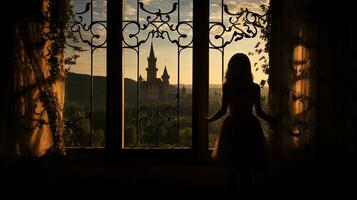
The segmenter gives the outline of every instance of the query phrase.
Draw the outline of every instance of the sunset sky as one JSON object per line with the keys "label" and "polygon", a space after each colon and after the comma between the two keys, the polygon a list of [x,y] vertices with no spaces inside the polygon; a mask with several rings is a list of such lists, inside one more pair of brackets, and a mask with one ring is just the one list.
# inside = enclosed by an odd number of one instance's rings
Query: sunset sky
{"label": "sunset sky", "polygon": [[[140,57],[139,72],[145,80],[146,78],[147,57],[149,53],[151,41],[153,43],[157,60],[158,76],[160,78],[166,65],[170,78],[170,84],[177,84],[178,77],[177,52],[177,45],[169,42],[167,38],[163,39],[150,37],[146,42],[140,46]],[[248,52],[254,52],[256,43],[261,40],[258,35],[254,38],[249,38],[237,41],[230,44],[225,48],[224,65],[225,70],[230,57],[235,53],[240,52],[248,54]],[[188,48],[181,51],[180,68],[180,84],[192,84],[192,49]],[[218,50],[210,49],[210,84],[222,84],[222,77],[221,54]],[[245,8],[258,13],[263,11],[258,7],[262,4],[267,4],[269,0],[225,0],[224,3],[227,4],[230,11],[235,13],[241,8]],[[126,49],[123,56],[124,76],[136,80],[137,74],[137,62],[135,50]],[[102,76],[106,76],[106,50],[101,48],[94,51],[93,68],[94,75]],[[172,10],[173,2],[177,2],[177,0],[139,0],[144,3],[146,9],[155,13],[159,7],[163,13]],[[71,67],[70,71],[77,73],[90,74],[90,50],[79,54],[82,56],[77,60],[77,65]],[[106,0],[94,0],[93,20],[106,20]],[[180,0],[180,20],[192,21],[192,0]],[[124,20],[136,20],[136,0],[124,0]],[[267,76],[261,70],[255,71],[253,67],[256,61],[260,66],[259,58],[262,56],[268,57],[264,54],[250,56],[254,81],[258,83],[263,79],[267,79]],[[216,22],[220,21],[220,0],[210,0],[210,22]],[[94,42],[98,44],[105,41],[105,30],[102,26],[98,25],[93,27],[92,31],[102,36]],[[83,11],[87,0],[72,0],[75,12]],[[183,45],[192,38],[192,31],[186,26],[182,26],[180,30],[188,35],[187,40],[182,40]],[[131,25],[124,32],[124,36],[129,43],[133,41],[128,38],[128,34],[136,31],[135,26]],[[147,15],[141,10],[138,18],[141,24],[145,22]],[[177,10],[171,16],[170,22],[177,23]],[[84,38],[90,38],[90,31],[81,33]],[[88,15],[83,18],[89,25],[90,16]],[[146,31],[139,35],[139,39],[143,38],[147,35]],[[177,38],[177,33],[169,33],[173,39]],[[89,50],[86,44],[80,44],[85,49]],[[224,17],[224,23],[227,23],[227,17]],[[168,30],[168,27],[163,27],[162,30]],[[220,32],[217,28],[213,33]],[[71,51],[66,50],[67,55]]]}

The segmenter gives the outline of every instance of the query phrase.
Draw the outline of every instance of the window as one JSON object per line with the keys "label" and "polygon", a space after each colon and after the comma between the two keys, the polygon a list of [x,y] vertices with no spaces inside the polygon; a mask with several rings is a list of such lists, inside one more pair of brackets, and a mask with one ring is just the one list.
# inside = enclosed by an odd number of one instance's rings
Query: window
{"label": "window", "polygon": [[107,0],[72,0],[73,12],[74,16],[70,26],[72,32],[79,42],[71,40],[67,41],[68,46],[65,51],[65,56],[69,58],[74,57],[73,49],[77,47],[83,49],[74,55],[80,55],[76,60],[76,64],[68,68],[66,74],[66,91],[64,116],[65,124],[64,140],[67,147],[105,147],[106,117],[106,88],[107,84],[106,80],[107,70],[106,56],[107,40]]}
{"label": "window", "polygon": [[[269,70],[269,58],[267,46],[267,39],[264,30],[266,30],[267,22],[267,17],[266,13],[269,5],[269,1],[248,1],[220,0],[210,0],[209,32],[210,63],[209,74],[209,112],[211,116],[221,107],[221,97],[222,85],[225,80],[225,72],[230,58],[236,53],[244,53],[249,56],[251,63],[255,82],[261,84],[262,102],[265,111],[268,107],[267,100],[269,89],[267,82]],[[209,134],[209,146],[213,148],[216,136],[223,121],[223,117],[222,119],[209,124],[208,132]],[[265,134],[269,134],[268,124],[263,120],[261,120]]]}
{"label": "window", "polygon": [[128,0],[123,2],[124,9],[122,25],[123,37],[122,43],[123,57],[122,61],[124,81],[124,127],[122,148],[190,148],[192,144],[192,59],[193,37],[192,0],[168,1],[132,1]]}
{"label": "window", "polygon": [[[209,146],[215,137],[219,124],[209,128],[211,134],[208,134],[208,125],[202,118],[219,107],[220,93],[227,61],[237,51],[244,52],[251,57],[253,69],[260,73],[255,81],[261,82],[263,87],[267,76],[258,71],[268,69],[267,63],[268,57],[264,52],[264,41],[260,41],[261,31],[267,19],[264,13],[267,6],[267,0],[261,8],[260,1],[254,2],[222,1],[203,1],[183,0],[161,1],[138,0],[112,1],[91,0],[85,2],[73,0],[75,15],[72,30],[78,36],[81,47],[86,48],[77,61],[78,68],[71,67],[67,84],[68,101],[66,105],[68,146],[91,146],[122,150],[135,149],[183,149],[207,155]],[[86,98],[87,103],[74,103],[76,99]],[[80,78],[87,87],[77,85]],[[107,120],[102,120],[99,116],[105,116]],[[85,68],[80,66],[87,66],[86,71],[79,71]],[[98,111],[100,105],[106,108]],[[245,38],[249,42],[242,42]],[[105,139],[101,138],[105,132]]]}

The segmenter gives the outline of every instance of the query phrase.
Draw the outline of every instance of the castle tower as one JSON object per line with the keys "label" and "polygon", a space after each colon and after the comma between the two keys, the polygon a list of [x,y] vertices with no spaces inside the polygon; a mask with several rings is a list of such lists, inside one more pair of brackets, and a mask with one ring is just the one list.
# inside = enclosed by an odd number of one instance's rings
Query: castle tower
{"label": "castle tower", "polygon": [[140,74],[138,83],[141,84],[143,81],[143,79],[141,75]]}
{"label": "castle tower", "polygon": [[169,80],[170,76],[168,74],[166,66],[165,67],[162,77],[161,75],[161,77],[163,82],[163,86],[165,87],[169,86]]}
{"label": "castle tower", "polygon": [[183,97],[187,97],[187,92],[185,86],[183,86],[181,90],[181,96]]}
{"label": "castle tower", "polygon": [[150,53],[148,59],[147,57],[148,63],[148,67],[146,68],[147,74],[147,80],[150,84],[151,83],[155,81],[157,77],[157,73],[158,69],[156,68],[156,64],[157,58],[155,56],[154,52],[153,43],[151,43]]}

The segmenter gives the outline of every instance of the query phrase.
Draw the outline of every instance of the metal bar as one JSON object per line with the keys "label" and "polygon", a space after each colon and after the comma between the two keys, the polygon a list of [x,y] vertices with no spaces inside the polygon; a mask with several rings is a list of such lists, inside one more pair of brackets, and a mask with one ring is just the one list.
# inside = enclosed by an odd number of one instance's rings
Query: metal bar
{"label": "metal bar", "polygon": [[199,157],[204,159],[208,157],[209,154],[208,149],[208,136],[207,123],[202,116],[207,116],[208,104],[208,100],[209,72],[209,1],[204,0],[202,1],[195,0],[193,3],[193,42],[194,46],[193,51],[193,110],[193,141],[192,139],[193,150],[197,153]]}
{"label": "metal bar", "polygon": [[[137,133],[136,142],[136,146],[140,144],[140,140],[139,119],[139,77],[140,59],[140,46],[138,46],[137,49],[137,103],[137,115],[136,120],[137,126],[137,130],[136,135]],[[139,14],[140,9],[139,8],[139,4],[140,0],[137,0],[137,16],[136,20],[139,24],[139,18],[140,12]]]}
{"label": "metal bar", "polygon": [[[222,47],[221,56],[221,61],[222,73],[221,71],[222,75],[222,88],[223,90],[224,74],[224,51],[225,47],[223,47]],[[224,20],[223,7],[224,0],[221,0],[221,23],[224,24]],[[222,40],[222,45],[223,46],[224,40]]]}
{"label": "metal bar", "polygon": [[124,128],[124,114],[123,109],[124,103],[123,71],[122,62],[122,42],[123,38],[122,31],[122,27],[123,1],[118,1],[108,0],[107,3],[107,22],[108,20],[107,29],[107,97],[107,110],[106,114],[107,118],[106,139],[106,146],[108,150],[114,151],[123,148],[124,140],[124,134],[123,136]]}
{"label": "metal bar", "polygon": [[136,51],[137,55],[137,99],[136,103],[137,109],[136,108],[137,112],[136,121],[137,125],[137,129],[136,134],[137,134],[136,141],[136,146],[140,144],[140,135],[139,131],[140,133],[139,127],[140,129],[139,124],[139,67],[140,57],[139,59],[140,53],[140,49],[141,48],[137,47],[137,53]]}
{"label": "metal bar", "polygon": [[[91,89],[90,94],[90,133],[89,146],[93,146],[93,46],[91,46],[91,50],[90,61],[91,65],[90,63],[90,91]],[[90,17],[91,25],[93,22],[93,0],[91,0],[91,8]],[[91,39],[91,44],[93,44],[93,36]]]}
{"label": "metal bar", "polygon": [[179,47],[177,47],[178,51],[178,78],[177,82],[178,80],[177,96],[177,124],[176,141],[176,146],[180,145],[179,144],[179,137],[180,121],[180,83],[179,79],[180,75],[180,54]]}
{"label": "metal bar", "polygon": [[[177,84],[178,82],[177,95],[177,124],[176,141],[176,146],[180,145],[179,144],[179,138],[180,120],[180,48],[177,44],[177,49],[178,61],[177,59],[178,65],[178,73],[177,78],[178,76]],[[179,25],[180,21],[180,0],[178,0],[178,16],[177,22]]]}

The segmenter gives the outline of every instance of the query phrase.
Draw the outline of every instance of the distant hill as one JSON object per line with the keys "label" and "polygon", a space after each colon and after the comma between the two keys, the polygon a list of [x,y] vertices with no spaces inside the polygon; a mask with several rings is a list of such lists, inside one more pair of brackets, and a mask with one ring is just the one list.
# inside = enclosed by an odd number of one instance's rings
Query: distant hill
{"label": "distant hill", "polygon": [[[67,73],[66,86],[66,100],[70,102],[75,102],[88,108],[90,107],[90,96],[91,80],[90,75],[73,73]],[[106,108],[106,77],[100,76],[93,76],[93,103],[94,107],[99,107]]]}
{"label": "distant hill", "polygon": [[125,78],[124,79],[124,92],[125,102],[136,102],[137,92],[137,82],[131,79]]}
{"label": "distant hill", "polygon": [[[90,75],[84,74],[71,73],[67,73],[66,88],[66,100],[70,102],[75,102],[81,105],[85,106],[89,108],[90,104],[90,90],[91,84],[90,79]],[[95,107],[106,108],[106,77],[100,76],[93,76],[93,106]],[[128,78],[124,78],[124,84],[125,98],[127,102],[135,102],[137,94],[137,85],[136,81]],[[215,90],[220,93],[221,91],[220,85],[210,85],[210,94],[213,94]],[[169,93],[176,94],[178,88],[170,84]],[[266,96],[269,88],[265,87],[261,90],[262,96]],[[191,93],[192,85],[185,85],[188,92]]]}
{"label": "distant hill", "polygon": [[[75,102],[79,104],[89,108],[90,104],[90,92],[91,82],[90,75],[84,74],[71,73],[67,73],[66,86],[66,100],[69,102]],[[102,76],[93,76],[93,106],[97,107],[106,108],[106,77]],[[133,102],[136,101],[137,93],[137,82],[133,80],[128,78],[124,78],[124,88],[126,102],[127,101]],[[169,85],[169,93],[176,94],[177,90],[176,86]]]}

